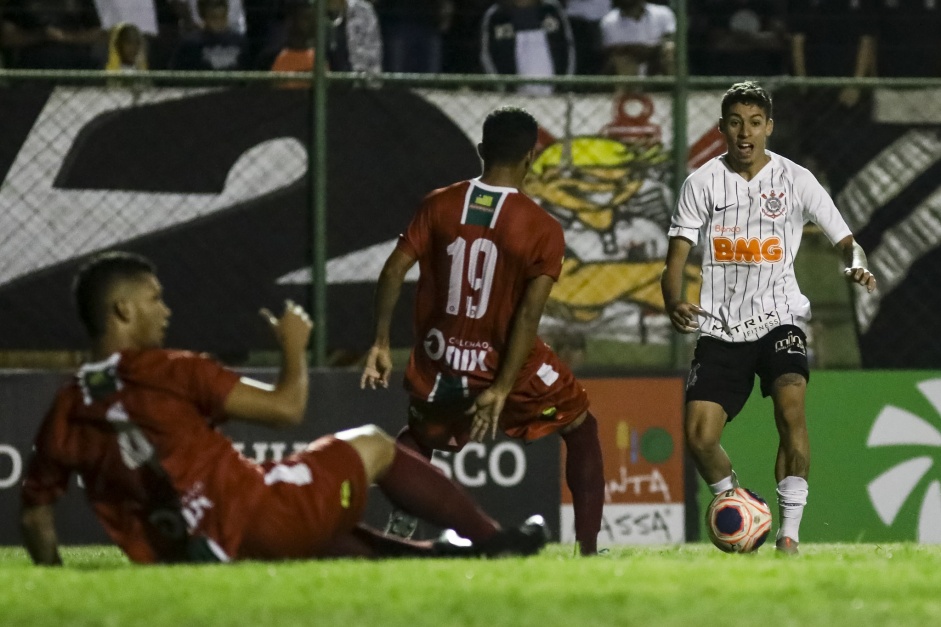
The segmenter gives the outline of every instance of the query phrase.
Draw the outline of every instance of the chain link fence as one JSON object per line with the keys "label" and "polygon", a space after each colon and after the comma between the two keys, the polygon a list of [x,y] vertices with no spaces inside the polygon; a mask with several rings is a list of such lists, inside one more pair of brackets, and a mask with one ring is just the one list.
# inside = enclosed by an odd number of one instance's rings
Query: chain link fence
{"label": "chain link fence", "polygon": [[[241,75],[201,86],[52,86],[14,76],[0,92],[0,300],[2,365],[21,365],[35,354],[77,355],[84,343],[69,304],[69,278],[89,253],[110,248],[135,250],[156,259],[174,315],[170,342],[213,352],[235,363],[258,363],[275,345],[255,312],[290,298],[323,309],[328,364],[355,364],[371,342],[371,302],[378,271],[425,192],[480,173],[475,147],[485,115],[498,105],[523,105],[541,122],[538,155],[525,189],[564,226],[568,250],[562,275],[551,297],[540,331],[575,367],[643,371],[669,370],[687,364],[691,343],[673,332],[663,311],[658,282],[667,247],[666,235],[679,176],[725,151],[716,127],[722,93],[732,80],[690,80],[684,110],[677,113],[670,79],[617,83],[612,79],[558,79],[552,95],[532,96],[525,81],[473,79],[331,77],[326,102],[326,132],[321,145],[312,131],[317,105],[309,88]],[[937,367],[941,362],[941,343],[925,332],[939,315],[931,287],[939,282],[939,197],[941,91],[929,84],[778,79],[766,81],[775,99],[775,130],[768,147],[808,167],[828,188],[869,257],[881,286],[875,296],[857,299],[840,274],[840,260],[824,236],[809,225],[797,263],[798,278],[815,311],[810,347],[816,367]],[[410,305],[415,276],[410,276],[395,322],[393,342],[404,350],[411,342]],[[316,229],[314,182],[326,181],[325,233]],[[311,282],[315,247],[325,246],[324,291]],[[693,262],[686,273],[692,294],[698,289],[699,271]]]}

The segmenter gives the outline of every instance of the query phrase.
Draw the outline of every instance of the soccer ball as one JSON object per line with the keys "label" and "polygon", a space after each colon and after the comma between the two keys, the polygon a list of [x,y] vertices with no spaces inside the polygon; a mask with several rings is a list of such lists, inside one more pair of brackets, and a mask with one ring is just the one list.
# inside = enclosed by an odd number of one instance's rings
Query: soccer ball
{"label": "soccer ball", "polygon": [[718,494],[709,505],[706,515],[706,525],[710,538],[714,545],[724,552],[733,553],[749,553],[757,550],[765,541],[770,531],[772,523],[771,511],[766,501],[757,494],[747,489],[738,487]]}

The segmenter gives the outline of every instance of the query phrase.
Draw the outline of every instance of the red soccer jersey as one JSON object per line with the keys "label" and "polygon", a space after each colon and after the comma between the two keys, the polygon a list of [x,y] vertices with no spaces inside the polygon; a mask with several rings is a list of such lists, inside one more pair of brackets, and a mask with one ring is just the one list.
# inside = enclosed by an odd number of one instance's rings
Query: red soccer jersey
{"label": "red soccer jersey", "polygon": [[[493,381],[509,338],[512,321],[530,280],[543,274],[558,280],[564,254],[564,237],[561,225],[535,202],[514,188],[489,186],[476,179],[431,192],[426,198],[397,244],[400,250],[419,260],[420,275],[415,302],[414,329],[416,341],[406,373],[406,387],[412,395],[428,401],[446,401],[469,396],[469,391],[484,388]],[[519,374],[518,381],[527,379],[545,360],[548,348],[539,338]]]}
{"label": "red soccer jersey", "polygon": [[133,561],[148,562],[167,560],[154,526],[147,520],[148,506],[155,496],[149,484],[148,461],[157,462],[171,483],[189,531],[209,538],[218,557],[236,555],[247,520],[265,489],[263,469],[240,455],[215,427],[223,418],[223,404],[239,377],[207,357],[187,352],[155,349],[117,353],[104,362],[84,365],[73,382],[61,390],[42,424],[24,482],[22,497],[25,505],[52,504],[65,490],[71,472],[81,475],[89,501],[109,535]]}

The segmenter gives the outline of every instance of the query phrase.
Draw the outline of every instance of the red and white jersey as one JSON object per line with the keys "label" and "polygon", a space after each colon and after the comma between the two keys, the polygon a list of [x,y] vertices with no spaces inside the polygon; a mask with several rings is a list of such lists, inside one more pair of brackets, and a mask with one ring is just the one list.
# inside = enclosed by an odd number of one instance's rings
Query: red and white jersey
{"label": "red and white jersey", "polygon": [[167,500],[147,471],[152,463],[158,463],[175,494],[190,534],[204,536],[220,560],[235,556],[245,528],[266,488],[265,470],[239,454],[228,439],[214,427],[224,419],[224,402],[240,377],[205,356],[183,351],[155,349],[116,353],[104,361],[84,365],[70,384],[60,390],[38,433],[23,486],[22,499],[26,505],[52,504],[65,490],[71,472],[81,475],[88,499],[110,537],[136,562],[153,562],[168,559],[149,514],[156,500]]}
{"label": "red and white jersey", "polygon": [[668,233],[670,237],[681,237],[703,246],[701,305],[711,315],[700,319],[700,333],[727,341],[755,341],[777,325],[792,324],[805,330],[811,315],[810,301],[800,292],[794,270],[794,259],[800,245],[804,223],[815,222],[833,244],[852,234],[829,195],[809,171],[788,159],[769,151],[770,160],[751,182],[730,170],[722,156],[711,159],[691,175],[684,182]]}
{"label": "red and white jersey", "polygon": [[[434,191],[425,198],[397,245],[400,250],[419,261],[420,274],[415,302],[414,329],[416,341],[406,373],[406,387],[412,395],[427,401],[446,401],[469,397],[471,391],[487,387],[494,378],[505,351],[513,319],[530,280],[543,274],[558,280],[564,254],[564,237],[561,225],[540,206],[515,188],[489,186],[474,178]],[[528,379],[544,364],[549,348],[538,338],[516,381]]]}

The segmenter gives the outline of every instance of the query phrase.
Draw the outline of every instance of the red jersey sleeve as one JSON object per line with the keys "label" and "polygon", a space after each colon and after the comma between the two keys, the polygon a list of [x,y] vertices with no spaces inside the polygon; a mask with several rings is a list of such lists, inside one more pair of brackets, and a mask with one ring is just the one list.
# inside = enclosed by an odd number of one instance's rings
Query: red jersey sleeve
{"label": "red jersey sleeve", "polygon": [[398,237],[397,249],[418,260],[427,254],[432,240],[433,224],[433,211],[434,203],[430,194],[421,204],[412,219],[406,231]]}
{"label": "red jersey sleeve", "polygon": [[64,464],[57,435],[61,430],[70,410],[70,402],[67,393],[60,392],[50,410],[44,418],[34,443],[34,450],[28,463],[22,486],[21,499],[24,506],[39,506],[54,503],[66,492],[71,470]]}
{"label": "red jersey sleeve", "polygon": [[561,227],[555,219],[547,215],[548,221],[543,223],[540,236],[535,241],[532,260],[527,271],[527,280],[543,275],[547,275],[557,281],[560,275],[565,251],[564,235]]}
{"label": "red jersey sleeve", "polygon": [[193,403],[202,415],[208,417],[212,424],[217,424],[226,420],[223,410],[226,398],[240,379],[240,375],[226,368],[207,355],[186,351],[153,350],[141,355],[134,363],[134,377],[138,379],[149,379],[149,383],[155,387],[163,387],[183,396]]}

